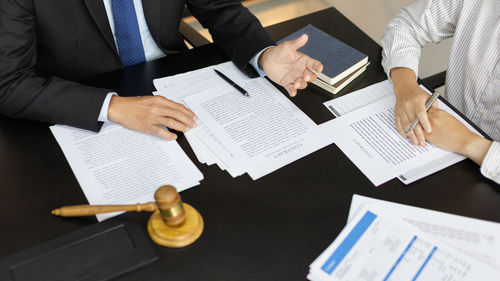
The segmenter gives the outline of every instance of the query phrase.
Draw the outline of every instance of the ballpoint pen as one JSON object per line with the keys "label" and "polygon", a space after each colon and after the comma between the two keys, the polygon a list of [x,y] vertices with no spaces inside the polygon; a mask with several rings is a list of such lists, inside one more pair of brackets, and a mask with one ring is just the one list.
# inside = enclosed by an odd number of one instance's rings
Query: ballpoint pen
{"label": "ballpoint pen", "polygon": [[[435,101],[436,101],[440,94],[437,91],[432,94],[432,95],[427,101],[425,105],[426,109],[427,112],[429,109]],[[410,132],[414,129],[417,124],[418,124],[419,120],[417,117],[411,124],[407,130],[405,131],[405,135],[408,136]]]}
{"label": "ballpoint pen", "polygon": [[217,74],[227,82],[230,84],[245,96],[249,96],[248,92],[238,85],[233,81],[225,75],[217,70],[215,68],[214,70],[216,73]]}

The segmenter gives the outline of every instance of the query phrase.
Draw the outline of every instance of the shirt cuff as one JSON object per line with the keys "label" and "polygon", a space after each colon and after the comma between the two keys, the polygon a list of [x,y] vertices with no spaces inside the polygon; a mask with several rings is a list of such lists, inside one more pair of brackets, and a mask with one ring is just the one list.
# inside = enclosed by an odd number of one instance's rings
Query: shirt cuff
{"label": "shirt cuff", "polygon": [[418,80],[418,69],[419,61],[418,59],[408,55],[400,55],[402,56],[394,55],[396,56],[391,56],[385,59],[383,63],[384,70],[385,70],[389,80],[392,82],[392,80],[390,76],[390,73],[391,69],[399,67],[403,67],[408,68],[414,71],[416,75],[416,76]]}
{"label": "shirt cuff", "polygon": [[112,92],[108,93],[105,99],[101,108],[100,113],[98,117],[98,121],[103,122],[109,122],[108,117],[108,112],[110,103],[112,96],[117,96],[117,93],[115,92]]}
{"label": "shirt cuff", "polygon": [[500,185],[500,142],[496,142],[494,141],[491,145],[482,163],[480,171],[486,177],[494,181]]}
{"label": "shirt cuff", "polygon": [[273,46],[269,46],[265,48],[258,53],[250,60],[249,64],[252,65],[259,75],[259,76],[263,77],[267,75],[266,74],[263,69],[262,69],[260,65],[258,65],[258,60],[261,54],[266,50]]}

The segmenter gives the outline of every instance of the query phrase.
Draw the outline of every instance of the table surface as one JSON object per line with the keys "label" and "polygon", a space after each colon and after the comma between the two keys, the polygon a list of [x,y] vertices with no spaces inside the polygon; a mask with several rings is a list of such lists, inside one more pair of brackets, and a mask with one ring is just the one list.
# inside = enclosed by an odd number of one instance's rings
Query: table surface
{"label": "table surface", "polygon": [[[478,166],[468,159],[407,186],[395,179],[376,189],[335,144],[328,146],[256,181],[245,175],[234,179],[214,165],[208,166],[198,163],[185,138],[180,134],[179,143],[205,176],[200,186],[182,192],[183,200],[196,207],[203,216],[205,223],[204,233],[196,243],[183,249],[171,249],[154,246],[160,261],[118,278],[122,280],[222,280],[305,280],[309,265],[333,240],[345,224],[352,195],[357,194],[482,219],[500,222],[500,193],[497,185],[481,176]],[[91,224],[96,222],[94,217],[66,219],[50,216],[50,210],[59,206],[86,203],[85,197],[60,148],[51,134],[47,124],[37,122],[0,117],[0,219],[0,258]],[[223,62],[228,59],[211,43],[196,49],[90,79],[87,84],[115,89],[123,95],[150,94],[154,89],[152,83],[154,78],[167,76]],[[386,79],[380,64],[380,46],[334,8],[325,10],[265,28],[274,39],[278,40],[310,23],[368,55],[371,64],[365,72],[341,92],[338,96]],[[330,94],[310,86],[291,100],[316,122],[320,123],[333,118],[322,103],[332,98]],[[136,222],[145,228],[149,215],[144,213],[128,213],[116,218]]]}

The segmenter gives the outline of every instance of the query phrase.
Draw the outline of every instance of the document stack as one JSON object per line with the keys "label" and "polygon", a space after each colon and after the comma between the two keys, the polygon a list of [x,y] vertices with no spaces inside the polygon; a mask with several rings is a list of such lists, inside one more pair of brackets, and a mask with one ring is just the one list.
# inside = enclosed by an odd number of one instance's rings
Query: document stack
{"label": "document stack", "polygon": [[297,50],[323,63],[324,68],[322,73],[317,73],[318,79],[311,83],[333,94],[336,94],[362,73],[364,72],[369,64],[368,60],[368,56],[351,47],[317,28],[312,25],[308,25],[303,28],[286,37],[278,42],[290,41],[300,37],[304,34],[308,34],[308,44]]}
{"label": "document stack", "polygon": [[[368,178],[374,185],[378,186],[396,177],[400,179],[403,183],[408,184],[465,159],[464,156],[441,149],[429,143],[424,146],[415,146],[409,140],[402,137],[397,131],[394,120],[394,108],[396,101],[392,83],[387,80],[381,82],[324,103],[324,104],[337,118],[332,121],[333,130],[344,133],[335,135],[335,143],[346,155]],[[481,134],[469,124],[451,108],[441,101],[438,101],[438,107],[448,112],[473,132],[480,135]],[[424,86],[420,87],[426,91],[431,94]]]}
{"label": "document stack", "polygon": [[354,195],[351,205],[348,223],[329,247],[311,264],[307,278],[312,281],[353,280],[396,280],[400,281],[429,280],[500,280],[500,243],[499,245],[500,224],[402,205],[361,196]]}
{"label": "document stack", "polygon": [[[326,128],[328,124],[318,126],[265,78],[249,78],[238,70],[232,61],[186,73],[154,80],[154,84],[157,90],[154,94],[164,96],[172,100],[185,105],[199,117],[197,127],[184,134],[199,161],[208,165],[215,164],[235,177],[248,173],[255,180],[327,145],[333,142],[332,131]],[[214,72],[215,69],[244,89],[249,95],[244,95],[229,83]]]}

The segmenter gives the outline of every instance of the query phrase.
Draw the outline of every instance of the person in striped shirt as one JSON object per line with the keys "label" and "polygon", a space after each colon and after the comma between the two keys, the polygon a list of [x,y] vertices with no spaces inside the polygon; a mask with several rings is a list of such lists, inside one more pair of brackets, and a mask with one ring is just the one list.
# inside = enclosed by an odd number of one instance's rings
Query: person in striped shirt
{"label": "person in striped shirt", "polygon": [[[401,13],[388,24],[382,38],[383,56],[382,66],[392,81],[396,95],[395,116],[396,127],[402,136],[415,118],[419,118],[419,124],[408,136],[414,145],[424,145],[428,141],[444,149],[463,154],[478,164],[483,175],[500,184],[500,4],[499,0],[422,0],[403,9]],[[429,43],[437,43],[452,36],[453,40],[446,79],[446,96],[448,101],[468,117],[494,140],[489,140],[473,133],[452,116],[434,106],[426,113],[425,103],[429,96],[417,84],[419,58],[422,47]]]}

